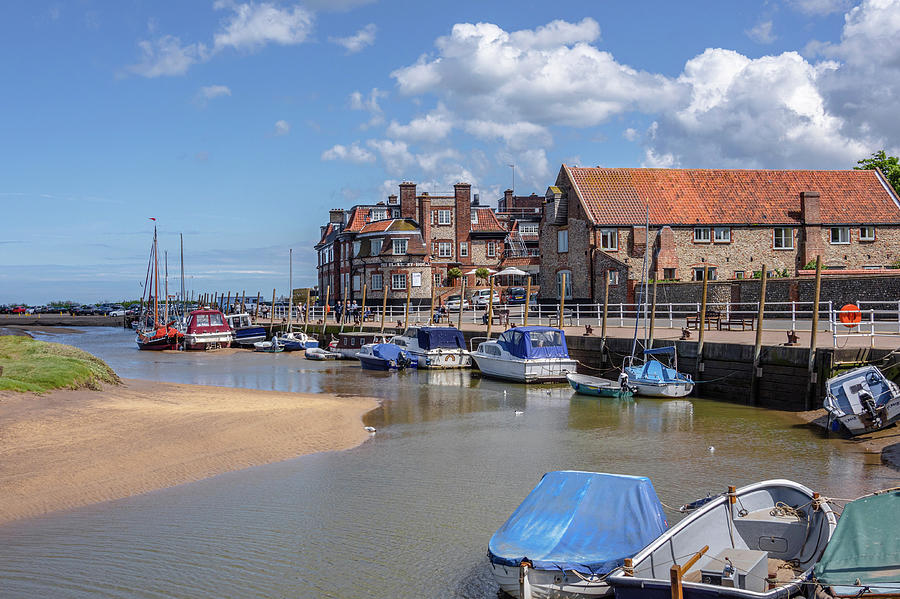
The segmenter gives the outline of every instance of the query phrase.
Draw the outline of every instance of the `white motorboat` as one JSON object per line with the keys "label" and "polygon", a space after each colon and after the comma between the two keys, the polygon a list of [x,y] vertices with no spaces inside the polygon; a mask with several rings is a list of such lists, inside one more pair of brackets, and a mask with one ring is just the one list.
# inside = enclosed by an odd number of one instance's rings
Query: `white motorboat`
{"label": "white motorboat", "polygon": [[633,556],[631,570],[618,569],[605,579],[614,590],[617,599],[669,599],[672,595],[671,567],[676,563],[684,567],[680,575],[683,599],[785,599],[800,593],[833,534],[837,523],[830,506],[805,486],[789,480],[770,480],[749,485],[693,504],[699,508]]}
{"label": "white motorboat", "polygon": [[191,312],[187,321],[187,327],[184,337],[184,349],[189,350],[199,349],[203,350],[229,347],[234,339],[234,333],[230,326],[226,323],[222,312],[213,308],[201,308]]}
{"label": "white motorboat", "polygon": [[840,423],[852,436],[875,431],[889,426],[900,419],[900,388],[890,380],[875,366],[866,366],[842,374],[827,381],[826,386],[828,390],[823,404],[829,415],[829,426],[833,422]]}
{"label": "white motorboat", "polygon": [[492,574],[502,590],[516,599],[558,598],[569,599],[611,595],[612,591],[604,580],[605,576],[665,531],[667,524],[663,508],[649,479],[641,477],[578,471],[558,471],[547,473],[491,539],[488,551]]}
{"label": "white motorboat", "polygon": [[[644,361],[642,365],[629,366],[622,369],[628,378],[628,385],[635,390],[635,394],[648,397],[668,397],[677,398],[687,396],[694,389],[694,382],[690,375],[677,372],[677,354],[675,346],[669,346],[644,350]],[[660,355],[670,356],[672,360],[672,367],[667,366],[655,357]]]}
{"label": "white motorboat", "polygon": [[465,342],[462,332],[454,327],[410,327],[403,334],[392,337],[390,342],[403,348],[417,360],[418,368],[444,369],[451,368],[471,368],[472,362],[469,352],[465,348]]}
{"label": "white motorboat", "polygon": [[576,361],[569,357],[564,332],[555,328],[539,326],[524,326],[507,330],[495,341],[487,341],[480,343],[476,351],[470,353],[481,372],[486,376],[524,383],[565,381],[568,374],[576,372]]}
{"label": "white motorboat", "polygon": [[257,342],[264,341],[266,337],[266,331],[264,327],[253,324],[250,314],[246,313],[234,313],[225,316],[227,322],[234,332],[234,344],[242,346],[251,346]]}
{"label": "white motorboat", "polygon": [[312,347],[305,350],[305,357],[308,359],[321,361],[324,360],[332,360],[339,359],[342,357],[339,353],[330,351],[317,347]]}

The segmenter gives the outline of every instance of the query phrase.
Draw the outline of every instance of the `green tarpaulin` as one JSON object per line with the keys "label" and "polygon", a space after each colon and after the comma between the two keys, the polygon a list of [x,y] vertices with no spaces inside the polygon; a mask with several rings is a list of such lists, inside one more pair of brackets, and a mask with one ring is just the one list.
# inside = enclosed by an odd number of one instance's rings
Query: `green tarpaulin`
{"label": "green tarpaulin", "polygon": [[868,593],[900,594],[900,491],[892,491],[859,499],[847,504],[840,518],[835,532],[814,571],[816,579],[822,584],[832,587],[837,595],[858,595],[862,589],[857,584],[870,587]]}

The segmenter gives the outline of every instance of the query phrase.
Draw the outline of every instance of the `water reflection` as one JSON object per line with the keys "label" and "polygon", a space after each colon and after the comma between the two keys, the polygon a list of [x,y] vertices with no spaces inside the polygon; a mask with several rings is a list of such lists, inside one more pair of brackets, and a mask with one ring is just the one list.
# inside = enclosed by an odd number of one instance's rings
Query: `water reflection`
{"label": "water reflection", "polygon": [[793,478],[834,497],[854,497],[869,489],[888,487],[897,477],[885,467],[865,465],[860,456],[775,412],[702,400],[639,399],[627,401],[574,396],[569,387],[508,385],[461,371],[371,373],[350,362],[309,362],[296,355],[223,352],[204,354],[156,354],[134,350],[130,333],[101,329],[55,339],[95,352],[125,377],[291,391],[363,394],[382,399],[382,406],[366,418],[379,432],[360,447],[346,452],[316,455],[232,473],[191,484],[0,527],[0,596],[219,597],[497,597],[484,554],[488,539],[545,472],[561,468],[648,475],[664,503],[676,506],[727,486],[778,477]]}

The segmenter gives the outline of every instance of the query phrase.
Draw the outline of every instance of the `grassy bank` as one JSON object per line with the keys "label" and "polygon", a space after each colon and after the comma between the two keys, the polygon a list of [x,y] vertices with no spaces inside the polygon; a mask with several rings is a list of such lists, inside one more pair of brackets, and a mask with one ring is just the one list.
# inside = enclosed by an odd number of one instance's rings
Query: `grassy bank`
{"label": "grassy bank", "polygon": [[115,372],[100,359],[79,349],[66,345],[35,340],[28,337],[10,336],[1,336],[0,341],[0,390],[9,390],[41,393],[54,389],[75,389],[82,388],[99,389],[102,383],[118,383],[119,379]]}

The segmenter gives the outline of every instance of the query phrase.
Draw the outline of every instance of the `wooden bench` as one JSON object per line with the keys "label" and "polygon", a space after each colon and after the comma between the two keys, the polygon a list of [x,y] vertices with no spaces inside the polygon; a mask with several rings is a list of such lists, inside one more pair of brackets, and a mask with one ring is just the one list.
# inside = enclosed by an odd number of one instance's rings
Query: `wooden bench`
{"label": "wooden bench", "polygon": [[741,331],[748,330],[754,330],[756,316],[737,316],[733,314],[726,320],[721,321],[720,326],[720,330],[736,330],[739,326]]}
{"label": "wooden bench", "polygon": [[[704,319],[703,319],[706,330],[712,330],[712,326],[715,325],[717,330],[721,330],[721,314],[717,311],[707,310]],[[686,325],[688,329],[699,329],[700,316],[698,315],[686,316]]]}

